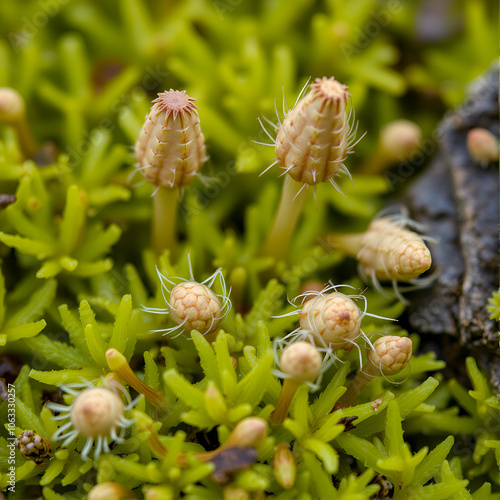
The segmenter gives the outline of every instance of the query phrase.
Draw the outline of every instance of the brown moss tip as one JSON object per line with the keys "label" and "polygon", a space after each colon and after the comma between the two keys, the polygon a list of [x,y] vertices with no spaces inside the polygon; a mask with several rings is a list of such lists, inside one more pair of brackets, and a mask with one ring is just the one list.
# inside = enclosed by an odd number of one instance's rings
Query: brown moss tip
{"label": "brown moss tip", "polygon": [[322,78],[317,78],[313,84],[311,84],[311,91],[315,93],[320,97],[326,101],[337,101],[344,100],[346,103],[350,94],[347,90],[349,88],[345,85],[340,83],[333,77],[328,78],[324,77]]}
{"label": "brown moss tip", "polygon": [[185,90],[181,91],[171,89],[167,91],[158,94],[158,98],[153,101],[158,112],[159,113],[165,111],[167,116],[173,113],[174,120],[178,115],[191,114],[194,110],[198,109],[194,103],[195,99],[187,95]]}

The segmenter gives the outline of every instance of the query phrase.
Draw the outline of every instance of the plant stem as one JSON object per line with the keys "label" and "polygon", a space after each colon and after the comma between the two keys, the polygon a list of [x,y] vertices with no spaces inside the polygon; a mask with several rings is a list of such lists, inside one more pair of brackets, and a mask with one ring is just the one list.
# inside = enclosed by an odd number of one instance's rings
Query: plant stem
{"label": "plant stem", "polygon": [[358,169],[356,173],[359,175],[368,176],[380,175],[391,166],[391,160],[380,148],[373,153],[368,161]]}
{"label": "plant stem", "polygon": [[292,379],[285,379],[283,385],[277,404],[274,410],[270,415],[269,420],[270,425],[275,426],[282,424],[287,416],[289,407],[292,400],[298,388],[300,387],[301,383],[296,381]]}
{"label": "plant stem", "polygon": [[23,116],[16,121],[14,125],[18,135],[19,141],[21,148],[24,152],[27,157],[31,157],[36,151],[36,147],[35,142],[27,122],[26,118]]}
{"label": "plant stem", "polygon": [[152,235],[153,243],[153,247],[158,256],[166,249],[169,249],[171,257],[175,258],[177,247],[176,222],[177,216],[178,194],[178,190],[169,188],[160,187],[154,197],[154,209]]}
{"label": "plant stem", "polygon": [[337,234],[333,233],[326,236],[325,240],[328,246],[334,249],[339,250],[348,255],[355,258],[363,246],[362,241],[364,237],[364,233],[341,234]]}
{"label": "plant stem", "polygon": [[261,252],[264,255],[274,257],[276,261],[283,260],[286,256],[290,243],[291,238],[296,227],[299,215],[307,195],[307,190],[304,185],[295,181],[287,174],[284,182],[282,194],[279,207],[271,230]]}
{"label": "plant stem", "polygon": [[155,407],[165,410],[166,402],[165,396],[160,392],[150,387],[140,380],[128,363],[124,355],[113,348],[111,348],[106,351],[106,359],[109,369],[111,370],[130,386],[134,388],[138,393],[143,394]]}
{"label": "plant stem", "polygon": [[362,370],[358,372],[352,381],[347,388],[346,392],[344,394],[339,400],[338,402],[342,403],[348,406],[353,406],[356,402],[357,398],[362,391],[377,375],[376,367],[374,367],[373,363],[368,363],[363,366]]}

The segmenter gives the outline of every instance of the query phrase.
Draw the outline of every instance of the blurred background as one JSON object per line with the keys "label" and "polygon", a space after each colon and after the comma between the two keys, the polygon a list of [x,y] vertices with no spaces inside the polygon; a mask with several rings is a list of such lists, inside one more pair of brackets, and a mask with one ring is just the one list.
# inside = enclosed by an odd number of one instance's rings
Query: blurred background
{"label": "blurred background", "polygon": [[[336,225],[363,228],[389,198],[400,192],[425,166],[436,148],[435,128],[446,112],[462,103],[470,85],[491,66],[497,55],[497,2],[482,0],[258,0],[188,0],[184,1],[126,0],[1,0],[0,5],[0,85],[16,88],[26,100],[28,121],[37,142],[37,164],[53,165],[41,173],[60,180],[49,187],[63,201],[67,187],[76,182],[90,193],[90,215],[119,222],[122,227],[135,227],[120,240],[125,263],[131,245],[148,238],[144,221],[151,217],[151,186],[140,184],[140,175],[134,175],[133,146],[152,99],[164,89],[185,90],[196,99],[210,159],[203,173],[214,182],[208,187],[198,183],[185,195],[181,209],[185,220],[209,207],[213,222],[242,233],[245,207],[264,191],[273,191],[275,200],[282,180],[277,179],[277,166],[259,178],[274,157],[273,148],[254,143],[270,141],[257,119],[264,116],[274,122],[283,117],[284,99],[291,107],[307,80],[330,75],[349,86],[358,127],[358,137],[367,132],[346,164],[355,178],[356,191],[351,189],[349,179],[342,183],[348,198],[320,185],[318,225],[329,218],[338,218]],[[409,168],[403,167],[378,176],[362,178],[378,147],[384,125],[403,118],[413,121],[422,131],[422,147]],[[4,158],[22,160],[8,127],[0,127]],[[3,175],[4,192],[15,193],[15,180],[25,174],[21,170]]]}
{"label": "blurred background", "polygon": [[356,164],[372,152],[381,126],[402,116],[416,122],[428,136],[446,109],[455,107],[463,100],[468,84],[488,69],[497,56],[497,2],[485,0],[294,0],[189,0],[183,1],[113,0],[2,0],[0,7],[0,86],[13,86],[25,97],[38,140],[52,140],[78,162],[78,146],[89,130],[97,126],[106,128],[122,142],[132,144],[135,132],[131,115],[141,122],[153,96],[166,88],[184,89],[197,100],[214,167],[233,159],[239,172],[259,171],[273,154],[248,142],[264,137],[256,118],[262,114],[273,119],[275,98],[282,110],[283,89],[290,106],[309,77],[333,76],[349,86],[361,131],[368,132],[350,166],[355,170]]}

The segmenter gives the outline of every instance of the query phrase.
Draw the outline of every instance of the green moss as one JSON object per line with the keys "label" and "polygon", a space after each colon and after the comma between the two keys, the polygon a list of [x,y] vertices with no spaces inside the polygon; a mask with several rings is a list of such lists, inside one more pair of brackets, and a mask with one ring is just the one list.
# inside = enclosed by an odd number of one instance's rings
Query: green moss
{"label": "green moss", "polygon": [[[18,89],[26,102],[27,124],[40,148],[34,158],[27,158],[14,125],[0,122],[0,192],[17,198],[0,212],[0,353],[20,358],[23,365],[15,381],[15,428],[8,426],[8,396],[0,384],[0,490],[10,498],[82,499],[97,482],[117,481],[141,498],[185,498],[191,500],[230,498],[230,488],[243,490],[247,498],[359,500],[382,497],[380,474],[393,484],[392,498],[465,499],[483,500],[497,498],[500,487],[500,403],[473,359],[466,359],[472,391],[439,373],[446,365],[432,353],[420,354],[418,332],[407,332],[383,319],[365,316],[362,327],[369,341],[381,330],[412,338],[414,349],[410,373],[376,379],[364,389],[354,407],[335,406],[366,356],[355,348],[326,370],[316,391],[301,385],[282,426],[270,427],[251,447],[252,459],[232,458],[226,482],[214,472],[221,462],[204,455],[224,444],[238,424],[251,416],[268,421],[283,388],[275,372],[273,341],[297,328],[296,307],[286,301],[298,296],[309,279],[364,288],[351,259],[324,244],[327,232],[362,232],[399,186],[390,185],[384,175],[365,177],[361,171],[377,147],[378,130],[391,121],[405,116],[420,124],[429,136],[447,107],[462,102],[466,85],[485,70],[495,56],[490,8],[481,2],[468,2],[463,34],[425,45],[416,40],[413,27],[421,11],[422,1],[394,9],[391,2],[359,1],[184,1],[126,0],[119,2],[30,0],[1,3],[0,85]],[[285,258],[279,262],[260,253],[279,201],[279,181],[271,171],[258,178],[272,161],[273,150],[257,143],[267,140],[256,117],[283,118],[282,97],[292,104],[309,77],[333,76],[349,86],[361,131],[368,131],[349,163],[354,179],[338,181],[347,197],[320,185],[316,200],[309,194]],[[196,100],[210,158],[201,178],[182,193],[179,210],[179,258],[174,260],[168,250],[157,256],[151,248],[152,186],[142,183],[131,151],[155,93],[169,88],[186,89]],[[110,374],[106,350],[121,352],[139,379],[162,399],[140,398],[133,408],[134,423],[123,439],[96,460],[82,460],[83,438],[63,446],[53,436],[58,424],[44,402],[59,386],[97,380]],[[232,308],[219,329],[206,337],[198,333],[163,336],[163,330],[176,326],[168,315],[149,314],[147,308],[167,308],[157,273],[190,280],[191,267],[200,282],[220,266],[231,291]],[[8,491],[12,439],[28,429],[34,431],[50,444],[50,453],[37,464],[15,449],[16,491]],[[296,481],[287,491],[276,478],[272,463],[276,444],[290,445],[296,466]],[[406,306],[369,287],[364,293],[370,313],[397,319]],[[499,296],[495,292],[488,307],[493,319],[499,319]],[[372,36],[368,29],[378,19],[379,34]]]}

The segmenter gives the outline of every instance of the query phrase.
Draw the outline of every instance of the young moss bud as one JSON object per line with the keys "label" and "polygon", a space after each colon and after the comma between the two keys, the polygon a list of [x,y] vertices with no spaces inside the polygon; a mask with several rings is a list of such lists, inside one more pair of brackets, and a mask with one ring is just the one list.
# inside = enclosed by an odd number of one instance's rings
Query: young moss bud
{"label": "young moss bud", "polygon": [[390,336],[380,337],[373,345],[373,348],[369,352],[367,361],[356,375],[339,401],[340,402],[347,405],[353,405],[361,392],[370,381],[379,376],[388,376],[397,374],[407,366],[412,354],[412,340],[406,337]]}
{"label": "young moss bud", "polygon": [[14,89],[6,87],[0,87],[0,121],[15,128],[19,138],[19,142],[26,155],[31,156],[35,151],[36,147],[26,119],[26,114],[25,103],[21,95]]}
{"label": "young moss bud", "polygon": [[378,339],[373,345],[373,349],[369,353],[369,359],[377,369],[381,371],[383,375],[389,376],[399,373],[408,363],[412,354],[412,343],[411,339],[407,337],[386,336]]}
{"label": "young moss bud", "polygon": [[142,394],[154,405],[159,408],[164,409],[165,405],[165,398],[163,394],[150,387],[140,380],[128,363],[124,355],[113,348],[106,350],[106,359],[109,369],[117,375],[131,387],[133,387],[138,393]]}
{"label": "young moss bud", "polygon": [[187,95],[185,91],[176,91],[172,89],[159,94],[146,118],[144,125],[135,146],[136,158],[140,165],[141,172],[147,180],[158,186],[170,188],[181,188],[191,183],[203,164],[207,160],[203,135],[200,128],[198,114],[192,98]]}
{"label": "young moss bud", "polygon": [[281,164],[281,168],[297,182],[313,185],[332,179],[338,172],[341,167],[349,147],[349,125],[346,107],[349,94],[346,86],[341,84],[332,77],[328,78],[317,79],[310,87],[310,92],[287,114],[277,132],[276,145],[276,156]]}
{"label": "young moss bud", "polygon": [[[267,422],[261,418],[257,417],[249,417],[240,421],[233,430],[226,441],[218,448],[212,451],[195,454],[195,457],[202,461],[207,461],[211,460],[220,453],[228,448],[237,447],[252,447],[257,448],[263,441],[267,434]],[[177,461],[182,466],[186,465],[185,457],[182,454]]]}
{"label": "young moss bud", "polygon": [[319,295],[316,298],[305,303],[303,309],[299,312],[300,324],[301,328],[312,332],[318,339],[320,345],[326,345],[334,350],[344,349],[350,347],[352,343],[361,333],[361,328],[362,314],[358,306],[347,296],[339,292],[333,292],[323,296]]}
{"label": "young moss bud", "polygon": [[136,500],[137,498],[135,494],[130,490],[119,484],[112,482],[107,482],[96,485],[88,492],[87,500]]}
{"label": "young moss bud", "polygon": [[487,130],[482,128],[474,128],[469,131],[467,135],[467,147],[470,155],[480,166],[485,167],[487,166],[489,162],[498,162],[499,156],[499,144],[498,137]]}
{"label": "young moss bud", "polygon": [[23,119],[25,114],[25,104],[21,95],[15,89],[4,87],[0,87],[0,121],[9,124],[15,123]]}
{"label": "young moss bud", "polygon": [[249,495],[245,489],[237,486],[230,485],[223,487],[223,500],[249,500]]}
{"label": "young moss bud", "polygon": [[31,430],[24,431],[16,438],[15,443],[22,455],[26,458],[33,461],[38,464],[43,463],[48,455],[50,447],[48,442],[45,440],[38,434]]}
{"label": "young moss bud", "polygon": [[258,447],[267,435],[267,422],[261,418],[257,417],[248,417],[239,422],[233,430],[226,442],[223,445],[224,448],[235,447],[235,446],[242,447]]}
{"label": "young moss bud", "polygon": [[408,160],[412,154],[416,152],[420,146],[422,134],[419,126],[413,122],[406,120],[397,120],[388,124],[382,128],[379,138],[379,142],[376,150],[370,157],[367,163],[358,170],[358,173],[366,175],[374,175],[382,173],[396,163]]}
{"label": "young moss bud", "polygon": [[284,443],[280,443],[276,448],[273,458],[273,470],[276,480],[283,488],[288,489],[292,488],[295,482],[296,472],[296,463],[292,453],[290,450],[288,445]]}
{"label": "young moss bud", "polygon": [[269,420],[272,425],[279,425],[284,421],[287,415],[290,404],[297,390],[301,384],[314,381],[320,376],[322,365],[322,356],[315,346],[308,342],[304,341],[297,341],[286,346],[282,353],[279,361],[281,372],[285,378],[281,392],[275,409],[271,414]]}
{"label": "young moss bud", "polygon": [[124,405],[120,397],[112,391],[103,387],[92,387],[84,390],[75,398],[70,415],[71,421],[74,427],[82,436],[87,437],[96,438],[100,436],[110,435],[111,431],[116,429],[124,413]]}
{"label": "young moss bud", "polygon": [[289,376],[293,380],[301,383],[306,382],[312,382],[319,376],[322,363],[322,358],[318,350],[314,346],[307,342],[303,341],[299,341],[288,345],[283,351],[280,358],[280,365],[282,372]]}
{"label": "young moss bud", "polygon": [[223,315],[223,307],[220,299],[212,290],[205,285],[195,282],[182,282],[173,287],[170,297],[169,302],[171,308],[170,315],[173,321],[187,332],[195,329],[203,334],[213,331],[221,322]]}
{"label": "young moss bud", "polygon": [[422,133],[420,127],[415,123],[408,120],[396,120],[383,127],[380,136],[380,146],[386,156],[387,159],[394,162],[408,159],[412,154],[418,150],[421,141]]}

